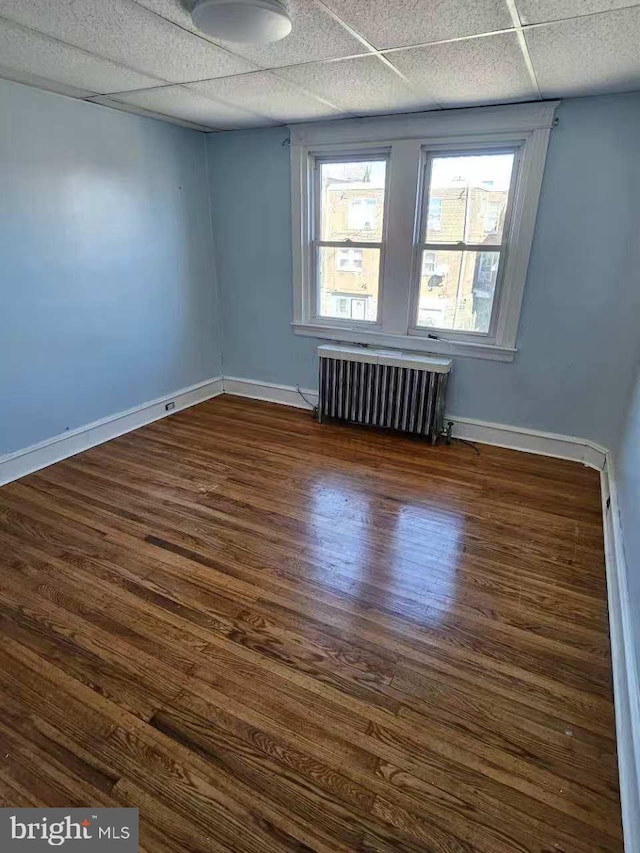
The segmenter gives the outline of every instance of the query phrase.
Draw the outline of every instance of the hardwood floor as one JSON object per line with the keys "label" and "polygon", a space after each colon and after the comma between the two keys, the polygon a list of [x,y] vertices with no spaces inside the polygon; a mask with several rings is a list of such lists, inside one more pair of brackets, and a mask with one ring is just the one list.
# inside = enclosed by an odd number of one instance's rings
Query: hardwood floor
{"label": "hardwood floor", "polygon": [[0,489],[0,806],[136,806],[140,808],[141,850],[156,853],[220,851],[392,851],[452,853],[589,853],[622,850],[616,763],[598,473],[579,465],[485,446],[430,447],[418,441],[355,428],[317,426],[306,412],[225,396],[165,419]]}

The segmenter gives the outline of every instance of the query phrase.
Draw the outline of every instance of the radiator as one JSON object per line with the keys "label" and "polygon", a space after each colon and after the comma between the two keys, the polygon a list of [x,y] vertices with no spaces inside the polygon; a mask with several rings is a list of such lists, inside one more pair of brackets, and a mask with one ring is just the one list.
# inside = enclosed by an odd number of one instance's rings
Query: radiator
{"label": "radiator", "polygon": [[446,390],[451,364],[449,359],[364,348],[324,345],[319,347],[319,388],[318,419],[321,423],[331,419],[413,433],[426,437],[434,444],[443,431]]}

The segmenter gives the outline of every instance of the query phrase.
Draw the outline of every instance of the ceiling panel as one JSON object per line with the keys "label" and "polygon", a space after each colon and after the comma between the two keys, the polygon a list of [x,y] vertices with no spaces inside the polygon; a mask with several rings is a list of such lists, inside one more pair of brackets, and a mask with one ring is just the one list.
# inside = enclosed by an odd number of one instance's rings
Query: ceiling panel
{"label": "ceiling panel", "polygon": [[590,94],[640,89],[640,6],[606,14],[579,18],[528,29],[525,36],[542,94],[546,97]]}
{"label": "ceiling panel", "polygon": [[564,19],[623,8],[638,4],[635,0],[515,0],[522,24],[530,24]]}
{"label": "ceiling panel", "polygon": [[279,69],[276,73],[335,103],[347,111],[358,114],[387,113],[429,108],[434,105],[428,98],[420,96],[405,84],[400,77],[375,55],[361,58],[342,60],[328,63],[310,64],[284,69]]}
{"label": "ceiling panel", "polygon": [[6,18],[137,70],[171,82],[178,82],[209,78],[253,70],[254,65],[202,39],[195,37],[130,0],[20,0],[0,0],[0,16]]}
{"label": "ceiling panel", "polygon": [[175,118],[212,129],[233,129],[263,126],[271,123],[269,120],[247,112],[231,105],[216,102],[197,93],[183,86],[167,86],[167,87],[120,94],[106,98],[93,98],[98,103],[113,105],[120,103],[138,107],[159,114]]}
{"label": "ceiling panel", "polygon": [[506,0],[435,0],[399,0],[392,2],[384,0],[325,0],[326,4],[344,20],[379,49],[418,44],[494,31],[511,27],[512,23]]}
{"label": "ceiling panel", "polygon": [[[291,34],[284,39],[270,45],[244,44],[209,39],[226,47],[232,52],[251,60],[262,67],[269,68],[352,55],[366,52],[366,48],[342,26],[315,0],[289,0],[287,6],[292,19],[293,28]],[[137,0],[135,1],[194,33],[199,32],[193,25],[190,13],[193,4],[192,0]]]}
{"label": "ceiling panel", "polygon": [[387,56],[415,85],[424,90],[425,96],[443,106],[459,106],[535,99],[537,94],[529,76],[515,33],[504,33],[498,35],[390,52]]}
{"label": "ceiling panel", "polygon": [[162,82],[155,78],[143,75],[124,67],[5,21],[0,20],[0,61],[3,74],[28,83],[40,85],[45,81],[49,83],[49,88],[80,97],[92,94],[154,86]]}
{"label": "ceiling panel", "polygon": [[191,84],[189,89],[203,95],[255,112],[282,123],[336,117],[342,115],[343,111],[337,109],[302,91],[290,83],[275,76],[267,71]]}

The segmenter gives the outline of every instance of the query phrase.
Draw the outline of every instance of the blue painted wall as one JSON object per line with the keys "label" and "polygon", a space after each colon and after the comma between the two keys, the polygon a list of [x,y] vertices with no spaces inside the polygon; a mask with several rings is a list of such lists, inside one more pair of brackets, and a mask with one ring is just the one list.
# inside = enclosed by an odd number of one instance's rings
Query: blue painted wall
{"label": "blue painted wall", "polygon": [[[516,361],[510,365],[462,357],[455,360],[449,411],[455,415],[584,437],[611,446],[617,436],[631,378],[630,349],[637,337],[640,302],[639,272],[640,268],[640,170],[638,166],[638,141],[640,137],[640,94],[568,100],[559,108],[559,125],[552,134],[521,320]],[[295,337],[290,329],[292,284],[289,150],[281,145],[287,130],[271,129],[209,135],[208,146],[217,270],[220,282],[225,375],[316,388],[315,340]]]}
{"label": "blue painted wall", "polygon": [[0,80],[0,454],[18,449],[220,374],[220,346],[213,265],[204,135],[157,121],[121,113]]}
{"label": "blue painted wall", "polygon": [[629,395],[629,403],[619,441],[614,455],[615,473],[628,579],[630,600],[635,634],[638,660],[640,664],[640,363],[639,361],[635,383]]}

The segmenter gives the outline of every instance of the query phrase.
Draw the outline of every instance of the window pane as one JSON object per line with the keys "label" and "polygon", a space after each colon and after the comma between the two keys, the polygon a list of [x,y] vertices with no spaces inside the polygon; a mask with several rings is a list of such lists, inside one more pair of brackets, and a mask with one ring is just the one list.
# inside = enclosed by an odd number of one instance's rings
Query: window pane
{"label": "window pane", "polygon": [[320,168],[321,194],[321,216],[320,239],[328,241],[341,241],[345,240],[381,242],[382,237],[386,173],[386,160],[370,161],[321,163]]}
{"label": "window pane", "polygon": [[500,252],[452,251],[424,251],[422,260],[417,327],[488,333],[490,322],[500,258]]}
{"label": "window pane", "polygon": [[431,166],[425,242],[461,243],[496,245],[501,244],[514,160],[514,153],[433,157],[431,161]]}
{"label": "window pane", "polygon": [[377,318],[380,258],[380,250],[376,248],[368,249],[346,249],[322,246],[318,248],[318,295],[319,301],[318,316],[351,320],[363,320],[375,322]]}

